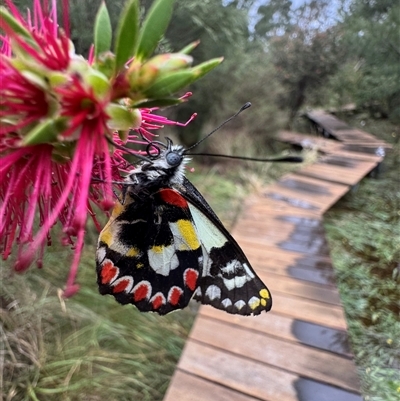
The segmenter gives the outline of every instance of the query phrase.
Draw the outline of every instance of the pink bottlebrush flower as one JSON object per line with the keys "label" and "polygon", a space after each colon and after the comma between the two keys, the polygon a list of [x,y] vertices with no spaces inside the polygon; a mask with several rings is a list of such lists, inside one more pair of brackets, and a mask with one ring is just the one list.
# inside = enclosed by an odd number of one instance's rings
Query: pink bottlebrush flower
{"label": "pink bottlebrush flower", "polygon": [[46,116],[48,112],[49,105],[47,100],[45,91],[37,85],[33,84],[26,76],[12,65],[9,58],[0,53],[0,76],[2,77],[0,88],[0,118],[7,118],[0,127],[0,134],[12,132],[25,127],[34,122]]}
{"label": "pink bottlebrush flower", "polygon": [[[87,215],[91,215],[97,228],[101,229],[94,212],[96,206],[103,210],[109,210],[113,205],[112,181],[121,181],[120,172],[128,171],[131,167],[124,157],[125,152],[121,149],[111,150],[106,135],[123,145],[118,135],[107,126],[110,118],[106,110],[110,99],[106,96],[100,96],[76,73],[67,74],[70,63],[69,40],[57,27],[55,6],[47,16],[38,0],[34,1],[34,24],[23,19],[11,1],[6,1],[13,15],[34,38],[33,44],[14,32],[5,20],[0,21],[8,37],[3,37],[3,52],[0,56],[1,87],[0,92],[0,201],[0,247],[3,259],[8,259],[13,247],[17,248],[15,270],[24,271],[36,260],[38,266],[42,267],[44,248],[51,243],[51,230],[57,222],[62,224],[64,235],[61,241],[64,245],[73,245],[75,250],[65,290],[65,296],[72,296],[78,289],[75,280],[83,244]],[[152,114],[153,109],[142,110],[145,119],[139,132],[149,139],[155,135],[149,131],[160,128],[162,124],[174,124],[167,119]],[[34,123],[45,121],[49,116],[59,123],[58,132],[55,127],[50,127],[52,136],[50,143],[41,143],[44,130],[38,133],[38,141],[34,134],[27,134]],[[44,80],[40,82],[48,70],[66,71],[65,79],[53,91],[58,97],[57,104],[51,96]],[[20,70],[14,67],[9,44],[14,43],[30,60],[28,68]],[[136,133],[127,136],[127,143],[143,143]],[[29,67],[42,73],[34,76]],[[55,108],[58,115],[52,115]]]}
{"label": "pink bottlebrush flower", "polygon": [[[179,123],[155,114],[157,107],[137,109],[140,105],[177,104],[189,97],[190,92],[178,99],[170,95],[202,76],[220,63],[222,59],[210,60],[190,69],[191,59],[186,53],[196,46],[196,42],[183,49],[179,54],[150,57],[159,39],[159,32],[144,23],[137,45],[117,46],[115,56],[106,47],[111,38],[100,37],[103,41],[90,51],[89,60],[75,54],[73,45],[69,38],[68,0],[62,0],[64,31],[58,26],[56,0],[33,0],[33,13],[28,12],[25,20],[11,0],[5,0],[8,10],[0,6],[0,26],[5,34],[0,36],[0,80],[0,249],[3,259],[7,259],[14,251],[16,255],[15,270],[24,271],[35,261],[41,268],[46,245],[51,245],[53,227],[59,222],[63,232],[60,243],[74,247],[74,254],[64,293],[65,297],[73,295],[79,288],[75,281],[84,240],[87,217],[91,216],[96,227],[101,230],[95,214],[100,209],[107,214],[114,203],[112,184],[122,180],[121,175],[133,169],[124,156],[141,151],[131,149],[132,144],[146,145],[155,135],[154,131],[166,125],[186,125],[194,118],[195,114],[185,123]],[[163,19],[169,18],[160,2],[152,13],[152,22],[155,17],[165,26]],[[140,22],[125,19],[125,15],[138,16],[136,11],[123,14],[121,20],[124,25],[120,32]],[[100,8],[102,20],[106,17],[107,11],[104,2]],[[127,48],[137,49],[137,54],[126,54]],[[137,2],[128,2],[128,8],[137,7]],[[130,39],[121,34],[116,42]],[[95,31],[102,28],[97,24]]]}
{"label": "pink bottlebrush flower", "polygon": [[33,27],[31,21],[26,22],[17,9],[11,0],[5,0],[7,5],[14,16],[18,21],[22,27],[29,31],[33,42],[31,43],[16,33],[6,20],[1,20],[1,25],[9,39],[15,41],[14,47],[18,48],[34,59],[40,66],[52,70],[63,70],[67,69],[70,62],[70,41],[67,35],[63,31],[58,29],[57,18],[57,3],[53,0],[52,3],[53,7],[50,13],[46,13],[42,8],[40,0],[33,0],[35,25]]}

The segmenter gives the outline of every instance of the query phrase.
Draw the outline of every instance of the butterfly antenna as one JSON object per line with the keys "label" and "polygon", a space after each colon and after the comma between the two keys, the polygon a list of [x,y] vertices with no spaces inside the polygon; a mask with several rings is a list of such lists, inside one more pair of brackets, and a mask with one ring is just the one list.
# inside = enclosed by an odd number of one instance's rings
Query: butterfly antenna
{"label": "butterfly antenna", "polygon": [[262,162],[276,162],[297,163],[301,163],[305,160],[300,156],[285,156],[269,158],[257,158],[241,156],[227,155],[223,154],[201,153],[190,153],[189,155],[196,155],[204,156],[219,157],[233,159],[249,161]]}
{"label": "butterfly antenna", "polygon": [[226,120],[213,130],[203,138],[193,145],[186,149],[184,153],[186,154],[187,152],[197,146],[202,142],[208,138],[214,133],[217,131],[230,121],[238,116],[241,112],[250,107],[251,107],[251,103],[249,101],[242,106],[238,112],[237,112],[232,116]]}

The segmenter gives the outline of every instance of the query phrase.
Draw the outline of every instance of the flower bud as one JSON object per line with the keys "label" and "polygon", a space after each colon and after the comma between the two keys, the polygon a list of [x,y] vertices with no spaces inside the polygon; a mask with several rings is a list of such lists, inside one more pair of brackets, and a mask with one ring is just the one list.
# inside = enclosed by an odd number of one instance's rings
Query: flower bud
{"label": "flower bud", "polygon": [[105,98],[110,92],[111,86],[106,76],[97,70],[91,69],[86,75],[85,73],[84,79],[86,82],[93,90],[96,95],[101,98]]}
{"label": "flower bud", "polygon": [[141,65],[134,62],[128,71],[131,88],[132,91],[144,91],[156,81],[162,77],[166,76],[170,73],[188,68],[192,64],[193,58],[185,54],[175,53],[171,53],[167,54],[162,54],[158,55]]}
{"label": "flower bud", "polygon": [[106,107],[105,111],[110,118],[107,122],[107,126],[112,130],[125,130],[139,128],[141,124],[142,120],[141,114],[139,110],[135,109],[127,109],[125,106],[113,103],[109,103]]}
{"label": "flower bud", "polygon": [[166,73],[170,72],[175,71],[189,67],[192,63],[193,59],[191,56],[185,54],[175,53],[170,53],[168,54],[161,54],[154,57],[144,64],[142,68],[143,69],[150,66],[155,66],[158,70],[160,75]]}

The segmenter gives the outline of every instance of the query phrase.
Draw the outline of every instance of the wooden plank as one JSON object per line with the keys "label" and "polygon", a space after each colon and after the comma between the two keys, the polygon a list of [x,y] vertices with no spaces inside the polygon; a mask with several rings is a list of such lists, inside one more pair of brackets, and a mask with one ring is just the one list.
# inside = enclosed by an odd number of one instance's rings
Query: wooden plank
{"label": "wooden plank", "polygon": [[279,247],[283,250],[290,250],[298,252],[304,254],[308,254],[317,255],[321,252],[326,253],[328,249],[328,245],[326,240],[317,237],[313,238],[306,238],[302,241],[298,239],[294,238],[290,238],[286,241],[275,242],[269,238],[265,238],[261,236],[257,237],[250,237],[239,233],[235,233],[235,238],[239,244],[244,244],[245,242],[252,241],[254,245],[260,247],[260,252],[262,252],[262,247],[266,247],[272,244]]}
{"label": "wooden plank", "polygon": [[247,219],[262,220],[268,218],[272,216],[283,215],[281,216],[290,215],[295,215],[307,217],[320,217],[322,212],[317,205],[315,209],[305,208],[304,205],[300,204],[295,205],[288,202],[284,202],[263,196],[259,198],[263,201],[261,201],[256,205],[242,209],[243,218]]}
{"label": "wooden plank", "polygon": [[349,129],[350,127],[349,125],[330,114],[326,113],[325,111],[319,110],[314,110],[305,114],[312,121],[318,125],[322,128],[327,132],[332,135],[334,130]]}
{"label": "wooden plank", "polygon": [[348,129],[333,129],[331,134],[341,141],[346,142],[358,142],[363,143],[380,144],[384,142],[380,140],[374,136],[364,131],[354,128],[349,127]]}
{"label": "wooden plank", "polygon": [[303,172],[315,165],[311,165],[302,168],[293,173],[286,175],[276,183],[268,186],[264,193],[266,195],[273,193],[278,193],[297,200],[301,200],[317,208],[322,215],[327,209],[345,194],[349,191],[349,186],[341,183],[330,183],[320,179],[322,177],[305,177]]}
{"label": "wooden plank", "polygon": [[260,400],[269,401],[298,401],[295,383],[298,378],[297,375],[278,369],[274,368],[263,363],[230,353],[188,340],[186,344],[183,357],[179,362],[178,367],[184,371],[188,372],[212,382],[215,382],[244,394],[247,394]]}
{"label": "wooden plank", "polygon": [[335,288],[335,276],[332,268],[330,259],[322,257],[317,257],[313,255],[311,258],[307,257],[298,257],[291,261],[285,260],[285,255],[287,251],[278,249],[278,252],[270,253],[268,258],[262,248],[257,251],[244,251],[251,264],[258,274],[260,275],[264,272],[266,278],[266,282],[270,283],[270,278],[269,274],[281,275],[291,277],[301,281],[306,281],[329,286]]}
{"label": "wooden plank", "polygon": [[261,235],[265,238],[272,238],[276,241],[283,240],[289,237],[292,232],[293,232],[295,227],[293,223],[287,222],[281,222],[275,218],[277,216],[272,215],[268,217],[261,220],[252,221],[251,219],[240,219],[235,226],[234,230],[232,230],[232,235],[234,236],[237,234],[246,235],[250,238],[253,237],[257,237]]}
{"label": "wooden plank", "polygon": [[247,237],[243,237],[238,241],[242,249],[253,264],[258,264],[262,269],[263,265],[271,267],[269,260],[274,260],[278,263],[287,264],[296,264],[305,259],[309,259],[309,264],[312,269],[315,263],[321,264],[331,263],[327,255],[313,255],[311,256],[305,255],[299,252],[289,251],[272,244],[258,244],[254,242],[248,241]]}
{"label": "wooden plank", "polygon": [[213,382],[189,374],[179,369],[178,368],[175,372],[168,390],[164,399],[164,401],[208,401],[212,400],[221,401],[257,401],[257,399],[222,386]]}
{"label": "wooden plank", "polygon": [[321,179],[328,181],[342,184],[352,186],[354,186],[372,170],[376,167],[376,163],[371,162],[359,161],[359,164],[356,169],[349,169],[344,167],[338,166],[327,165],[322,163],[316,163],[312,165],[306,167],[298,171],[299,174],[314,178]]}
{"label": "wooden plank", "polygon": [[347,330],[347,325],[344,313],[341,307],[308,300],[275,291],[272,295],[273,303],[272,310],[276,313],[288,316],[292,318],[306,321],[330,327],[339,330]]}
{"label": "wooden plank", "polygon": [[314,300],[323,303],[341,306],[340,298],[337,290],[321,284],[309,283],[288,277],[278,275],[268,272],[262,271],[257,269],[258,274],[273,294],[277,291],[278,292],[287,294],[310,300]]}
{"label": "wooden plank", "polygon": [[324,152],[333,152],[341,144],[334,140],[321,137],[322,136],[311,135],[290,131],[279,131],[276,137],[277,140],[301,146],[302,148],[311,149],[316,149],[320,150]]}
{"label": "wooden plank", "polygon": [[[288,341],[297,342],[336,353],[348,357],[352,357],[347,337],[347,332],[344,330],[337,330],[329,328],[325,326],[318,325],[301,320],[277,314],[276,312],[270,312],[267,314],[262,314],[254,318],[237,315],[233,316],[217,309],[201,306],[198,314],[206,318],[219,320],[228,324],[239,326],[253,332],[257,331],[266,334]],[[301,333],[298,332],[300,327]]]}
{"label": "wooden plank", "polygon": [[[276,138],[280,141],[289,143],[306,148],[317,149],[324,153],[331,154],[338,154],[343,157],[346,157],[353,160],[366,160],[378,162],[382,161],[384,157],[373,154],[346,151],[344,148],[343,143],[336,140],[324,138],[320,136],[305,135],[307,134],[288,131],[280,131]],[[386,149],[390,148],[389,144],[378,142],[378,145]],[[375,142],[374,149],[376,149],[376,144]],[[355,143],[351,141],[347,141],[351,143]],[[370,147],[372,145],[365,145]]]}
{"label": "wooden plank", "polygon": [[300,241],[313,241],[317,236],[324,238],[325,231],[321,221],[316,219],[302,218],[295,216],[281,216],[271,216],[267,219],[255,222],[246,219],[240,220],[231,234],[237,239],[240,237],[246,240],[248,243],[255,239],[261,238],[265,241],[269,241],[268,247],[275,245],[278,246],[285,240]]}
{"label": "wooden plank", "polygon": [[359,391],[359,382],[354,364],[351,360],[323,351],[318,350],[295,343],[290,343],[273,337],[231,326],[219,321],[211,321],[199,315],[189,338],[211,345],[219,349],[276,367],[292,373],[320,381],[352,391]]}

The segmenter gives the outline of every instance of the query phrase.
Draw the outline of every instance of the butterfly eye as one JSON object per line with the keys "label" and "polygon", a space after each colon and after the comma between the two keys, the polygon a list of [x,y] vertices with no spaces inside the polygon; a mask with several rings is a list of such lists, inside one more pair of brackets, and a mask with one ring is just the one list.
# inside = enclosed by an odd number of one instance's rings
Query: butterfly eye
{"label": "butterfly eye", "polygon": [[166,160],[169,165],[173,167],[174,167],[180,164],[182,160],[182,155],[176,152],[171,151],[166,154]]}

